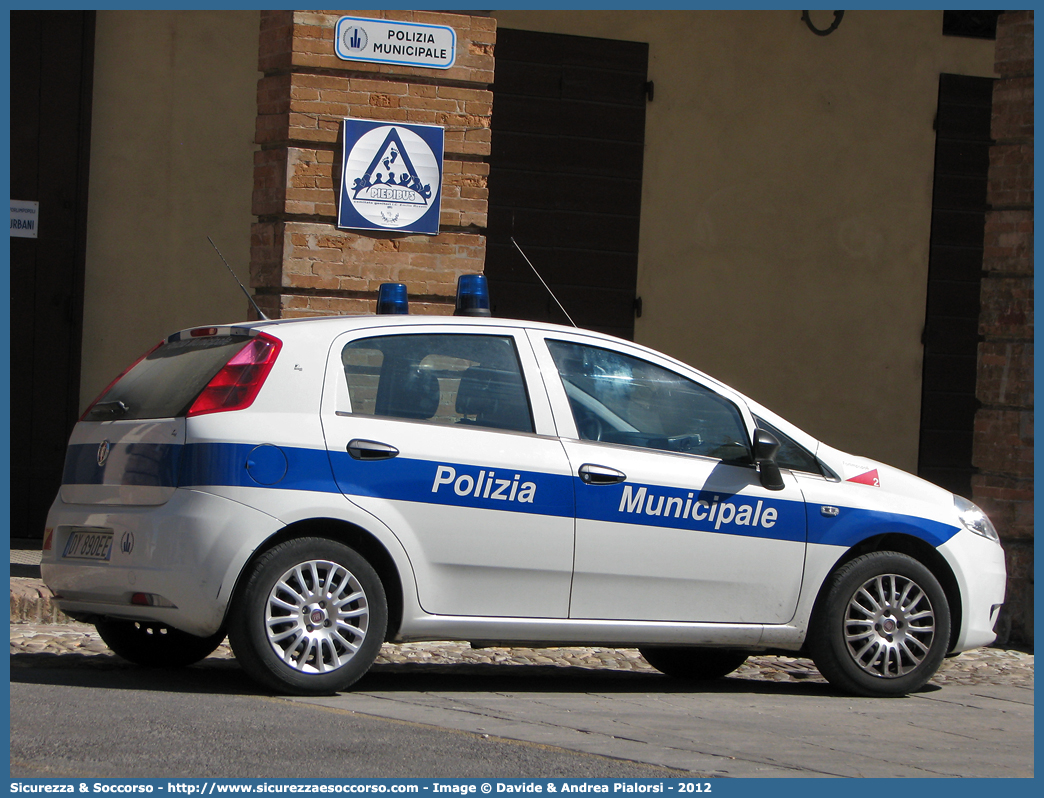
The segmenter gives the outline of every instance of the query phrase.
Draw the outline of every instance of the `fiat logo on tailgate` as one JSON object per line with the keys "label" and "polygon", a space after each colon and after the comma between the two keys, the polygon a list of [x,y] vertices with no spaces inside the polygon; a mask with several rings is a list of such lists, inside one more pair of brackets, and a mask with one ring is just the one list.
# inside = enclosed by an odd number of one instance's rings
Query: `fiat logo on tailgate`
{"label": "fiat logo on tailgate", "polygon": [[103,440],[99,445],[97,452],[97,463],[99,467],[104,466],[110,453],[110,442],[107,440]]}

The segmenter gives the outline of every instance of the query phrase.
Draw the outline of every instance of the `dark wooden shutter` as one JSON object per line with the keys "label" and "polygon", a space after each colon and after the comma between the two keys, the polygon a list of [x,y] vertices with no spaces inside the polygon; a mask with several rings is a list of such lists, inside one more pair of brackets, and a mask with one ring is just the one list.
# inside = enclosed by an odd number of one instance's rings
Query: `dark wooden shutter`
{"label": "dark wooden shutter", "polygon": [[493,315],[568,323],[510,241],[513,235],[578,325],[633,338],[635,288],[638,252],[644,138],[648,44],[500,29],[496,46],[486,274],[490,284]]}
{"label": "dark wooden shutter", "polygon": [[11,199],[40,202],[38,238],[11,238],[11,537],[41,538],[47,511],[60,486],[66,441],[77,416],[79,397],[88,176],[95,19],[95,12],[11,12]]}
{"label": "dark wooden shutter", "polygon": [[954,492],[971,496],[973,422],[978,403],[975,396],[979,314],[992,105],[993,79],[944,74],[940,78],[930,254],[925,331],[919,461],[919,475]]}

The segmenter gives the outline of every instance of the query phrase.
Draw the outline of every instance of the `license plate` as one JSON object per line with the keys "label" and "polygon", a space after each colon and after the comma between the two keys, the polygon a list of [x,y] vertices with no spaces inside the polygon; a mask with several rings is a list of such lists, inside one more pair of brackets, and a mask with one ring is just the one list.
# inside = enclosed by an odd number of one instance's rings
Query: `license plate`
{"label": "license plate", "polygon": [[68,559],[83,559],[108,561],[110,557],[113,537],[113,532],[76,531],[70,536],[62,556]]}

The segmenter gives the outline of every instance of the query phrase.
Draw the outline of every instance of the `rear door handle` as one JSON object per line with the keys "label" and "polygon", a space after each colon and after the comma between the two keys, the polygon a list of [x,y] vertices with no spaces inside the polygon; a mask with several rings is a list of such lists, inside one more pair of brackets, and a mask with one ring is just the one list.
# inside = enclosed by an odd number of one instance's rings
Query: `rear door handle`
{"label": "rear door handle", "polygon": [[609,467],[592,464],[584,464],[579,468],[578,472],[581,479],[585,484],[594,485],[607,485],[616,484],[622,482],[626,479],[626,474],[618,470]]}
{"label": "rear door handle", "polygon": [[399,450],[391,445],[371,440],[353,439],[347,443],[347,451],[354,459],[363,461],[374,460],[381,460],[393,458],[399,454]]}

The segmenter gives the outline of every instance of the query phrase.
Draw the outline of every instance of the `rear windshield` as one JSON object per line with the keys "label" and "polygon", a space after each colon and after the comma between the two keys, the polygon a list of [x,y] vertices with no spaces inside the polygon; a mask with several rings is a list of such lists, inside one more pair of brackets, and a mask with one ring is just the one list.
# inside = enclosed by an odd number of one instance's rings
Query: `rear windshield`
{"label": "rear windshield", "polygon": [[185,339],[163,344],[135,366],[98,400],[84,418],[85,421],[96,421],[171,418],[185,415],[192,403],[221,368],[251,340],[247,336],[217,336]]}

